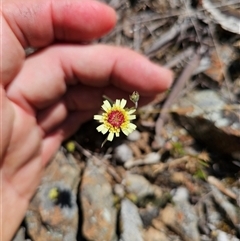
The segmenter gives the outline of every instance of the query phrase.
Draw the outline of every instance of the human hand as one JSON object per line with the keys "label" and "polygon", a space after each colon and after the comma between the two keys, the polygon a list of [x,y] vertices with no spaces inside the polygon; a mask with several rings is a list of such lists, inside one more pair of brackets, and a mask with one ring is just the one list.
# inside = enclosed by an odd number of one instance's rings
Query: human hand
{"label": "human hand", "polygon": [[[23,218],[29,202],[39,183],[44,167],[58,148],[62,141],[76,131],[81,124],[96,114],[102,103],[102,95],[121,98],[128,96],[130,92],[136,90],[140,93],[143,103],[156,94],[168,88],[171,83],[171,72],[152,63],[142,56],[127,49],[101,45],[86,45],[86,43],[98,38],[113,28],[116,20],[115,12],[107,6],[99,2],[87,0],[60,0],[56,1],[46,0],[10,0],[2,2],[1,17],[2,24],[1,53],[1,80],[0,93],[1,99],[0,154],[1,158],[0,225],[0,236],[4,241],[11,239]],[[29,46],[40,49],[26,58],[24,49]]]}

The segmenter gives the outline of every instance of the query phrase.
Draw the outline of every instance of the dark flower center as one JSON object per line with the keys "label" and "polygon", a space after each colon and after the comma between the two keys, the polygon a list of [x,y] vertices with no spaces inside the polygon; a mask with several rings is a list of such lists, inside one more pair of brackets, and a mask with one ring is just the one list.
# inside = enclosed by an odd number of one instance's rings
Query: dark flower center
{"label": "dark flower center", "polygon": [[123,113],[117,110],[115,111],[111,111],[108,115],[108,120],[107,118],[108,123],[109,123],[114,127],[119,128],[125,120]]}

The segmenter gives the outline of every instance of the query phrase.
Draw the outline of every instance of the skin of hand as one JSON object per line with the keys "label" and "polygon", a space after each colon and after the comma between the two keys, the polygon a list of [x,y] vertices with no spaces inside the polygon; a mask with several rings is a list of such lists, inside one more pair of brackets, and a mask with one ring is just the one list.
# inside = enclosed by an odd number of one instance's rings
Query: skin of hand
{"label": "skin of hand", "polygon": [[[102,95],[106,95],[112,98],[125,98],[133,91],[137,90],[141,96],[142,104],[153,98],[155,94],[165,90],[171,85],[172,75],[170,71],[152,63],[144,57],[126,48],[102,45],[90,44],[90,41],[97,39],[111,30],[115,26],[116,18],[114,10],[100,2],[89,0],[8,0],[1,3],[1,66],[0,101],[1,105],[0,122],[0,163],[1,167],[0,180],[0,238],[4,241],[11,239],[22,221],[30,200],[39,184],[44,167],[57,150],[63,140],[75,132],[81,124],[96,114],[102,103]],[[37,48],[36,53],[26,57],[24,49],[29,46]]]}

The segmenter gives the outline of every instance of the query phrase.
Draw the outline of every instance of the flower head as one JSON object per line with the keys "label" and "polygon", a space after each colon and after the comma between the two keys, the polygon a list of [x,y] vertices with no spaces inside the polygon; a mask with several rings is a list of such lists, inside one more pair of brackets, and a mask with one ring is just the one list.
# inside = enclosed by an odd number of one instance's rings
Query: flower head
{"label": "flower head", "polygon": [[58,198],[59,194],[59,190],[55,187],[54,187],[50,189],[48,195],[48,197],[52,200],[56,200]]}
{"label": "flower head", "polygon": [[133,109],[128,109],[124,108],[127,102],[125,99],[119,100],[118,98],[115,103],[111,106],[110,102],[106,99],[103,103],[102,108],[105,112],[100,115],[94,115],[94,119],[100,121],[101,125],[97,127],[97,131],[102,133],[105,134],[109,131],[109,133],[107,139],[108,141],[112,141],[114,137],[114,134],[118,137],[121,130],[127,137],[132,131],[136,129],[136,125],[135,125],[130,121],[136,118],[136,116],[132,114],[137,110]]}
{"label": "flower head", "polygon": [[135,108],[137,108],[139,99],[139,93],[136,91],[134,91],[129,97],[131,101],[135,104]]}

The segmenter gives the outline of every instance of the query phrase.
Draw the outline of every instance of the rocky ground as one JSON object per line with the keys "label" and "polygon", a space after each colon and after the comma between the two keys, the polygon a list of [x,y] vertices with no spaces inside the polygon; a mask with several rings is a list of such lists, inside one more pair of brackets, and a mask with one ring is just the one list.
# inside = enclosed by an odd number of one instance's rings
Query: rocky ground
{"label": "rocky ground", "polygon": [[102,149],[101,144],[105,138],[95,130],[98,123],[91,121],[82,126],[80,130],[62,146],[47,168],[41,184],[32,200],[24,220],[13,241],[72,241],[76,240],[93,241],[240,241],[240,81],[240,1],[214,0],[177,0],[173,1],[147,0],[111,0],[106,2],[117,10],[118,16],[118,25],[110,34],[99,40],[99,42],[129,47],[147,56],[155,62],[170,68],[175,72],[175,81],[171,90],[158,96],[153,102],[146,106],[138,109],[136,124],[138,129],[126,138],[122,136],[111,143],[106,143]]}

